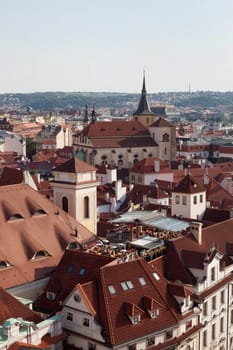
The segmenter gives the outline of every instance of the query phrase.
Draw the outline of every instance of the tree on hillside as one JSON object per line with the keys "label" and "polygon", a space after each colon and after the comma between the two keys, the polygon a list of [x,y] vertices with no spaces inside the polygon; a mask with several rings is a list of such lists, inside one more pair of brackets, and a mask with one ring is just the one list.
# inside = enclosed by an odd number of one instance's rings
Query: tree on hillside
{"label": "tree on hillside", "polygon": [[36,154],[36,142],[33,138],[29,137],[27,137],[26,140],[26,155],[28,159],[32,160],[33,155]]}

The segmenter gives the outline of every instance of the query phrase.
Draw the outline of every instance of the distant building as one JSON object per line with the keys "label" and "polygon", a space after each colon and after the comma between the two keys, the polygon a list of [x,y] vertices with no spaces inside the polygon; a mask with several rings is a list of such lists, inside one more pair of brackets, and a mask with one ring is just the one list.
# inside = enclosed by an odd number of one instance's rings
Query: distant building
{"label": "distant building", "polygon": [[77,157],[93,165],[109,164],[121,168],[129,168],[137,162],[145,158],[152,157],[158,157],[163,160],[169,161],[175,159],[175,128],[163,118],[156,120],[156,116],[151,110],[148,103],[145,86],[145,75],[143,78],[143,86],[140,101],[137,110],[133,115],[133,120],[128,121],[122,120],[114,120],[107,122],[97,121],[94,112],[88,125],[80,132],[75,135],[73,141],[74,150]]}

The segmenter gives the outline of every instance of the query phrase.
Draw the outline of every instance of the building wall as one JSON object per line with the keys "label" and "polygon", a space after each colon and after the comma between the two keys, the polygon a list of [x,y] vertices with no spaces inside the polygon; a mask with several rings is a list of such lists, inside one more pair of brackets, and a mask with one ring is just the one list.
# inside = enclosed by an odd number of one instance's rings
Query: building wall
{"label": "building wall", "polygon": [[[187,218],[196,219],[194,220],[202,218],[203,215],[206,208],[206,194],[207,193],[203,192],[192,194],[173,192],[172,193],[172,215],[182,216]],[[201,199],[201,195],[202,197],[202,202]]]}
{"label": "building wall", "polygon": [[[175,159],[176,155],[176,146],[175,142],[174,131],[172,127],[149,127],[150,134],[157,143],[158,145],[158,158],[164,160],[170,161]],[[167,142],[165,135],[169,135],[168,136]]]}
{"label": "building wall", "polygon": [[138,121],[143,125],[146,127],[148,127],[155,122],[156,116],[152,114],[151,116],[151,114],[147,115],[146,114],[143,114],[139,115],[133,115],[133,120]]}

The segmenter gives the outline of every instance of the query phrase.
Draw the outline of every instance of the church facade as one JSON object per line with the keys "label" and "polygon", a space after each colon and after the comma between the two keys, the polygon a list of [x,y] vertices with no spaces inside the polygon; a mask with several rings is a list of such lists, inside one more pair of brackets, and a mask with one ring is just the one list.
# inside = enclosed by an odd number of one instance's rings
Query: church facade
{"label": "church facade", "polygon": [[162,117],[158,118],[152,111],[147,100],[147,95],[144,75],[140,100],[136,111],[133,115],[131,121],[121,120],[113,120],[109,122],[97,121],[93,112],[91,120],[88,124],[85,117],[86,125],[83,130],[75,135],[73,141],[74,150],[76,157],[93,165],[108,164],[116,166],[119,168],[131,168],[137,162],[150,157],[158,157],[163,160],[170,161],[175,159],[175,136],[174,127],[166,120]]}

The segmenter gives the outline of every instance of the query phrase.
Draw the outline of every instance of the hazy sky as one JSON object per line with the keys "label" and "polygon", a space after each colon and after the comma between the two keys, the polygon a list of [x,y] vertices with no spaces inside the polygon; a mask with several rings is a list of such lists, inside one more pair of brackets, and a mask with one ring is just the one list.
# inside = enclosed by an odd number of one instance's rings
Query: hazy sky
{"label": "hazy sky", "polygon": [[0,92],[63,91],[109,91],[140,92],[142,83],[143,66],[146,70],[147,92],[188,90],[189,82],[192,90],[233,90],[233,0],[36,0],[0,0]]}

